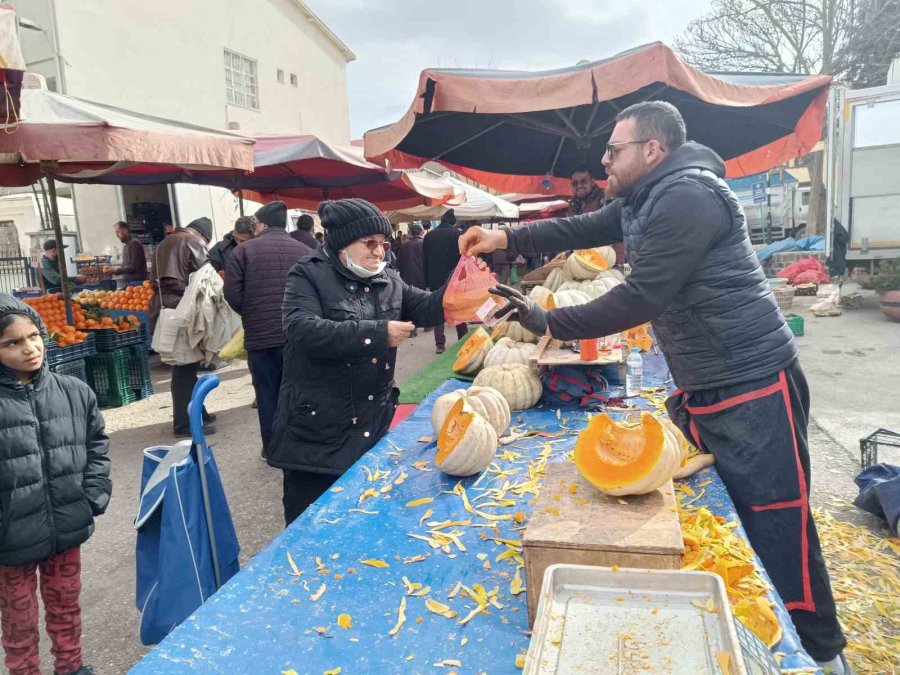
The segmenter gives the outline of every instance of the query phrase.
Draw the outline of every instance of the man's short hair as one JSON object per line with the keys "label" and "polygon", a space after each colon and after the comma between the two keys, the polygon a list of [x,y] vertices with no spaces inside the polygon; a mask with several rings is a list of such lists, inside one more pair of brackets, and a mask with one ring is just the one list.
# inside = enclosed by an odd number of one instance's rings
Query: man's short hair
{"label": "man's short hair", "polygon": [[580,164],[570,173],[570,179],[574,174],[579,173],[587,173],[593,179],[593,174],[591,169],[588,165],[584,164]]}
{"label": "man's short hair", "polygon": [[631,105],[620,112],[616,118],[616,123],[628,119],[634,119],[638,138],[634,140],[656,140],[662,145],[664,150],[673,151],[685,143],[686,139],[686,127],[682,116],[676,107],[666,101],[648,101]]}
{"label": "man's short hair", "polygon": [[251,236],[255,235],[257,220],[252,216],[241,216],[235,221],[234,230],[237,233]]}
{"label": "man's short hair", "polygon": [[119,221],[114,224],[114,227],[120,228],[126,231],[130,232],[130,226],[127,222],[123,221]]}
{"label": "man's short hair", "polygon": [[301,214],[298,218],[296,222],[297,229],[309,232],[313,232],[315,224],[313,217],[307,214]]}
{"label": "man's short hair", "polygon": [[410,224],[408,229],[409,231],[409,235],[414,237],[423,234],[423,228],[421,224],[415,222]]}

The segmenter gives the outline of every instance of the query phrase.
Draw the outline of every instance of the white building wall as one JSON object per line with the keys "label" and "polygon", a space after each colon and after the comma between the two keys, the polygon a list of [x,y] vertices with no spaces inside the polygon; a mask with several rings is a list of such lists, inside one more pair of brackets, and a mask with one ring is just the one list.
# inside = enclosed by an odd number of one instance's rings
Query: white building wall
{"label": "white building wall", "polygon": [[[12,0],[19,14],[38,23],[45,32],[23,31],[22,42],[27,62],[40,61],[30,68],[51,78],[57,75],[51,40],[54,22],[59,39],[65,94],[145,113],[221,130],[236,122],[240,132],[309,133],[335,144],[350,144],[349,119],[345,68],[349,55],[311,20],[302,4],[294,0],[93,0],[84,3],[71,0]],[[75,186],[75,198],[84,249],[98,254],[119,246],[110,226],[121,217],[117,187]],[[230,230],[238,212],[236,201],[226,190],[179,184],[176,188],[181,225],[201,215],[213,218],[217,238]],[[226,48],[256,61],[259,110],[227,104],[223,53]],[[277,81],[278,69],[284,71],[284,83]],[[296,86],[291,85],[291,75],[298,77]]]}

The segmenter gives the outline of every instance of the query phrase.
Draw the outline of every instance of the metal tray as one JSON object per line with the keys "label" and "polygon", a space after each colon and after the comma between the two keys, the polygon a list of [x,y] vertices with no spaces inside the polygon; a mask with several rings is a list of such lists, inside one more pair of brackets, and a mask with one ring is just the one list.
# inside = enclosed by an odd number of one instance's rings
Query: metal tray
{"label": "metal tray", "polygon": [[[549,567],[544,576],[534,629],[524,669],[524,675],[584,675],[588,674],[629,675],[657,673],[701,675],[723,673],[717,654],[724,651],[730,655],[729,675],[748,675],[722,580],[713,573],[658,570],[619,569],[563,564]],[[711,598],[715,612],[695,606],[692,601],[704,604]]]}

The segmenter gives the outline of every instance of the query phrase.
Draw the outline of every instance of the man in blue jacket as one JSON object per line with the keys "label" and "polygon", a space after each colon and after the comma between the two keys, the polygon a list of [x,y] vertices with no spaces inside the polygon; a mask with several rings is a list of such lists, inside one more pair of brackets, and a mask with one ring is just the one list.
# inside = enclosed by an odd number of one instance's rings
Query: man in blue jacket
{"label": "man in blue jacket", "polygon": [[644,102],[625,109],[619,115],[602,160],[608,175],[607,195],[616,199],[599,211],[573,217],[543,220],[517,230],[488,231],[473,227],[460,238],[460,251],[472,255],[504,249],[519,253],[590,248],[623,241],[632,271],[624,283],[589,304],[545,312],[532,300],[506,288],[525,329],[565,340],[606,336],[650,321],[679,390],[667,402],[669,414],[694,444],[715,456],[717,470],[729,491],[750,540],[790,612],[805,649],[827,672],[839,675],[850,672],[842,653],[846,641],[839,626],[829,581],[809,503],[810,476],[807,431],[809,393],[793,338],[771,293],[748,236],[743,210],[724,180],[725,164],[711,149],[686,140],[685,124],[676,107],[664,102]]}

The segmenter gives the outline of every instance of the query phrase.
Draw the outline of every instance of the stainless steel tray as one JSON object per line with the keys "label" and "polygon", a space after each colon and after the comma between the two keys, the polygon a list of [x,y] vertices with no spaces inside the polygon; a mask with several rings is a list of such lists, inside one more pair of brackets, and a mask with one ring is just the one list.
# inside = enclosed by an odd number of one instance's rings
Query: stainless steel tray
{"label": "stainless steel tray", "polygon": [[[718,656],[722,651],[730,655],[729,675],[747,675],[723,582],[717,575],[704,572],[622,569],[560,564],[549,567],[544,576],[534,629],[524,669],[524,675],[631,675],[656,673],[702,675],[723,673]],[[705,607],[711,598],[713,612]]]}

